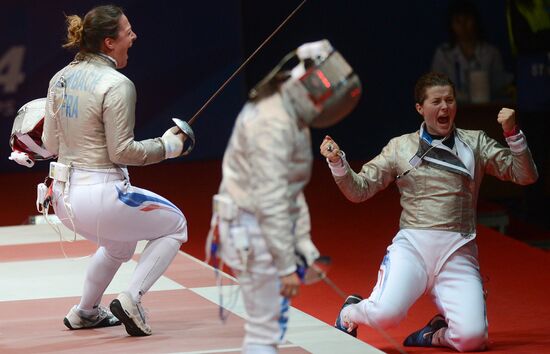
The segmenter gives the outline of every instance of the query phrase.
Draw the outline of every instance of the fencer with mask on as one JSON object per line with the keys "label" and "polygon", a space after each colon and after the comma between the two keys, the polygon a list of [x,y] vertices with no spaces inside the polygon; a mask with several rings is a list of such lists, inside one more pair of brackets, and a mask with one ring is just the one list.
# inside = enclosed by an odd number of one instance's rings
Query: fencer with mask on
{"label": "fencer with mask on", "polygon": [[[217,250],[217,254],[210,257],[220,257],[232,270],[240,283],[247,315],[242,353],[276,353],[279,344],[284,342],[291,298],[298,295],[301,281],[297,272],[297,259],[305,259],[309,265],[320,255],[310,236],[310,217],[303,190],[310,178],[312,165],[312,153],[310,127],[325,128],[337,123],[354,109],[362,93],[359,79],[345,59],[325,40],[304,44],[284,57],[278,65],[251,90],[249,97],[237,118],[223,159],[221,184],[217,195],[213,198],[214,209],[207,250]],[[296,58],[299,63],[285,70]]]}

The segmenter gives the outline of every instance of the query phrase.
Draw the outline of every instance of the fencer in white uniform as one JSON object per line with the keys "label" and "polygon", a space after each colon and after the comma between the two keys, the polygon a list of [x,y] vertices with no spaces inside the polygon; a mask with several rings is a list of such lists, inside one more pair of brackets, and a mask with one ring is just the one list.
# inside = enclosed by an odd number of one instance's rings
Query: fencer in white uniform
{"label": "fencer in white uniform", "polygon": [[489,174],[501,179],[524,185],[535,182],[538,175],[524,135],[515,125],[515,111],[504,107],[499,113],[497,119],[502,126],[509,147],[504,147],[481,131],[467,130],[455,128],[454,121],[457,110],[453,83],[446,76],[436,73],[428,73],[419,79],[415,87],[416,110],[425,119],[418,131],[391,139],[378,156],[366,163],[358,174],[351,169],[338,145],[327,137],[320,146],[321,152],[327,159],[335,181],[344,195],[353,202],[365,201],[395,181],[400,192],[402,210],[399,230],[382,261],[377,282],[369,298],[363,300],[358,296],[349,296],[337,320],[336,327],[353,334],[358,323],[384,329],[394,326],[404,319],[408,310],[423,293],[430,293],[440,312],[425,327],[406,338],[404,346],[446,346],[459,351],[483,350],[487,343],[487,324],[484,295],[477,257],[476,234],[476,208],[479,189],[484,175]]}
{"label": "fencer in white uniform", "polygon": [[[53,179],[53,209],[64,225],[98,245],[98,249],[91,259],[85,279],[83,293],[80,303],[71,309],[64,320],[66,327],[75,329],[116,325],[122,322],[131,336],[144,336],[152,333],[141,304],[142,297],[167,268],[179,250],[181,244],[187,241],[187,224],[183,213],[170,201],[152,192],[131,185],[126,166],[152,164],[181,155],[185,136],[175,134],[177,127],[170,128],[162,137],[139,141],[134,140],[136,93],[134,84],[117,70],[126,66],[128,57],[127,52],[137,38],[127,18],[119,7],[108,5],[94,8],[82,19],[77,16],[68,16],[68,47],[78,48],[79,52],[71,63],[59,71],[50,81],[42,139],[45,149],[58,156],[57,162],[51,164],[50,175]],[[110,305],[111,312],[100,305],[103,294],[122,263],[131,259],[139,240],[149,240],[140,258],[129,285]]]}
{"label": "fencer in white uniform", "polygon": [[[290,299],[298,293],[300,282],[297,273],[297,252],[310,264],[320,255],[310,237],[310,217],[303,190],[310,178],[312,161],[310,127],[325,127],[336,123],[353,109],[360,97],[360,82],[352,69],[327,40],[303,44],[288,56],[251,91],[251,97],[238,116],[223,159],[223,176],[218,195],[214,196],[214,214],[210,236],[214,237],[219,232],[219,254],[237,275],[242,292],[247,314],[243,354],[276,353],[278,345],[284,341],[287,328]],[[296,56],[301,61],[290,71],[282,69],[286,62]]]}

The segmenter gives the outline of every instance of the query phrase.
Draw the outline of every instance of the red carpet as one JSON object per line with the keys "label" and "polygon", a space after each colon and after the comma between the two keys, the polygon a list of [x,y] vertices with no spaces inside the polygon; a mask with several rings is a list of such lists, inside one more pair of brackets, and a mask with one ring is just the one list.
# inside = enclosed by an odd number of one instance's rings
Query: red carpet
{"label": "red carpet", "polygon": [[[477,238],[479,246],[481,267],[488,292],[488,308],[490,353],[550,353],[550,257],[550,253],[534,248],[480,225]],[[334,264],[328,276],[347,293],[357,293],[368,296],[375,282],[379,264],[398,227],[400,209],[397,191],[393,188],[362,204],[352,204],[342,196],[333,182],[329,172],[322,161],[316,161],[312,180],[306,191],[312,217],[313,238],[320,251],[332,257]],[[133,185],[150,189],[168,198],[182,209],[189,222],[190,241],[183,246],[183,250],[201,259],[204,257],[204,240],[209,226],[211,203],[211,196],[216,192],[221,176],[219,161],[183,163],[165,163],[155,166],[129,169]],[[30,171],[26,173],[0,175],[4,188],[4,206],[0,225],[12,225],[24,223],[29,215],[37,214],[34,207],[36,184],[43,180],[44,172]],[[301,296],[294,301],[293,305],[328,323],[333,322],[343,300],[323,282],[302,288]],[[428,298],[423,298],[410,309],[408,318],[397,327],[387,332],[399,343],[411,332],[423,326],[435,313],[435,308]],[[389,353],[398,353],[378,332],[366,327],[360,327],[359,338]],[[406,348],[409,353],[448,353],[453,351],[446,349]]]}

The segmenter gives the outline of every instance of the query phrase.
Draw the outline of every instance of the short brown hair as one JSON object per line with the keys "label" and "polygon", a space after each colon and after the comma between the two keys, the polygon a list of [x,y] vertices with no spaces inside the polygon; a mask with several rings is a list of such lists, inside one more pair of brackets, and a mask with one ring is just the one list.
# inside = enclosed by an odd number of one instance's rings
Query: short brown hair
{"label": "short brown hair", "polygon": [[450,86],[455,94],[455,87],[453,82],[445,75],[440,73],[434,72],[430,72],[421,76],[417,81],[414,89],[415,103],[422,104],[426,98],[426,89],[436,86]]}

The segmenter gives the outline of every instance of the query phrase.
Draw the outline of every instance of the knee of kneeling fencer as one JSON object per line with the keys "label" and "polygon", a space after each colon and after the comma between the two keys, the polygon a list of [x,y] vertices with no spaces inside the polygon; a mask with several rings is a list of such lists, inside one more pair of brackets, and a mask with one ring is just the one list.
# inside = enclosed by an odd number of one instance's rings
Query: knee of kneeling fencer
{"label": "knee of kneeling fencer", "polygon": [[450,340],[455,349],[460,352],[480,351],[486,349],[487,341],[487,329],[485,325],[481,325],[479,326],[473,326],[468,329],[458,330],[458,331],[454,329],[451,331]]}
{"label": "knee of kneeling fencer", "polygon": [[406,311],[401,311],[393,306],[382,306],[378,304],[373,306],[368,311],[368,318],[369,322],[372,326],[376,326],[383,329],[391,328],[396,326],[404,319],[406,315]]}

